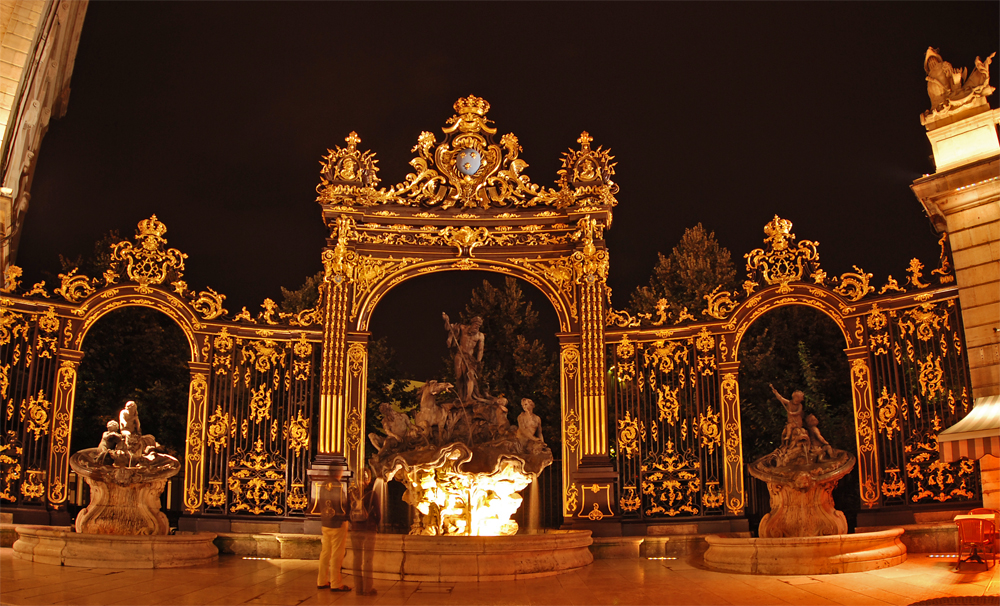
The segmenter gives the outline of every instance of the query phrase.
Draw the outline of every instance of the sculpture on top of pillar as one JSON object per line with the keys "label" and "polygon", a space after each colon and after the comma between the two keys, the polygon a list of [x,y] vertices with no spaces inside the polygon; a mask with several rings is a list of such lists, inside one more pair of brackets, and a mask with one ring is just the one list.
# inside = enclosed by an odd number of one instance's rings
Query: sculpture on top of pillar
{"label": "sculpture on top of pillar", "polygon": [[856,461],[854,456],[847,452],[833,448],[820,432],[816,415],[810,414],[803,418],[805,412],[803,391],[794,391],[790,400],[783,397],[774,387],[770,386],[774,394],[787,413],[787,420],[777,449],[755,461],[749,467],[749,474],[767,483],[770,497],[771,511],[762,518],[759,527],[759,537],[764,538],[836,535],[847,533],[847,522],[843,513],[835,508],[832,493],[839,480],[849,473]]}
{"label": "sculpture on top of pillar", "polygon": [[91,500],[87,508],[80,512],[76,520],[77,533],[128,535],[164,535],[169,533],[169,522],[160,509],[159,497],[165,486],[166,480],[180,472],[180,461],[166,453],[152,434],[142,434],[136,402],[128,401],[115,420],[110,420],[98,446],[76,452],[70,458],[70,465],[91,486]]}
{"label": "sculpture on top of pillar", "polygon": [[492,396],[480,382],[480,366],[486,337],[480,330],[482,319],[475,316],[467,324],[451,323],[446,313],[442,314],[453,361],[454,383],[428,380],[420,390],[420,404],[413,419],[385,404],[380,407],[384,436],[374,433],[368,435],[378,452],[369,463],[385,479],[396,478],[408,487],[403,499],[418,511],[410,534],[483,536],[516,534],[519,525],[509,518],[518,510],[522,499],[518,493],[530,484],[554,458],[545,443],[532,399],[522,397],[518,425],[512,426],[508,419],[508,401],[503,395]]}
{"label": "sculpture on top of pillar", "polygon": [[937,49],[929,47],[925,53],[924,68],[926,74],[927,88],[932,108],[921,115],[923,125],[964,110],[982,106],[989,107],[986,98],[996,89],[989,85],[989,67],[996,52],[992,53],[983,62],[977,55],[973,71],[969,74],[967,68],[957,69],[944,60]]}

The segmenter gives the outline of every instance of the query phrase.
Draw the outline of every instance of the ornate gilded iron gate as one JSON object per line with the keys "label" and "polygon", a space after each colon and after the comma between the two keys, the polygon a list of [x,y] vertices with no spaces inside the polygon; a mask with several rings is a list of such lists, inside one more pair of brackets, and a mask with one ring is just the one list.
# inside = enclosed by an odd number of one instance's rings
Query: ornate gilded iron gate
{"label": "ornate gilded iron gate", "polygon": [[796,241],[789,222],[777,217],[765,227],[765,247],[747,254],[747,276],[742,293],[717,290],[707,297],[710,321],[698,323],[689,315],[673,321],[665,314],[636,318],[625,312],[611,312],[606,332],[609,400],[614,402],[614,441],[621,488],[618,504],[624,519],[644,520],[743,515],[746,499],[739,402],[739,343],[750,325],[768,311],[787,305],[807,305],[828,315],[843,333],[851,375],[858,454],[859,487],[863,508],[978,500],[980,488],[976,463],[965,461],[948,464],[939,461],[935,440],[937,432],[961,419],[969,411],[971,394],[958,299],[943,238],[940,266],[931,273],[937,286],[924,278],[924,266],[914,258],[904,287],[892,278],[877,292],[861,269],[830,279],[820,267],[816,242]]}
{"label": "ornate gilded iron gate", "polygon": [[192,292],[183,280],[185,254],[166,247],[165,226],[154,217],[140,222],[135,243],[124,241],[111,246],[112,267],[98,280],[72,272],[60,275],[61,284],[50,293],[41,282],[17,297],[19,269],[9,270],[0,304],[0,395],[4,407],[0,454],[3,484],[0,497],[6,505],[62,511],[67,505],[69,440],[72,425],[77,371],[87,330],[104,315],[129,305],[155,309],[173,319],[185,334],[190,348],[191,379],[187,407],[183,505],[186,514],[273,516],[304,516],[307,499],[306,470],[315,451],[315,418],[319,396],[320,331],[315,308],[295,315],[278,313],[274,303],[265,299],[262,312],[254,318],[245,309],[232,321],[224,321],[223,296],[210,289]]}
{"label": "ornate gilded iron gate", "polygon": [[585,132],[563,157],[556,188],[543,188],[528,179],[516,136],[509,133],[496,140],[486,101],[472,96],[456,102],[440,143],[430,131],[418,136],[412,173],[395,186],[380,188],[374,152],[360,150],[354,133],[323,159],[317,200],[330,235],[321,256],[325,274],[318,306],[295,315],[281,314],[269,299],[255,317],[245,309],[227,322],[223,296],[211,289],[192,291],[182,279],[186,254],[166,247],[165,226],[154,217],[140,222],[136,240],[112,245],[111,268],[98,278],[65,273],[51,294],[42,283],[21,289],[19,268],[9,267],[0,301],[0,384],[4,431],[0,438],[0,501],[22,507],[62,510],[67,502],[69,443],[78,367],[87,330],[105,314],[125,306],[144,306],[164,313],[182,328],[191,350],[183,502],[186,514],[214,516],[302,516],[306,510],[307,468],[320,460],[345,462],[354,470],[364,464],[368,325],[377,304],[396,284],[428,273],[477,269],[519,277],[540,289],[553,305],[561,328],[562,515],[567,524],[743,515],[746,506],[739,392],[739,344],[747,328],[764,313],[785,305],[807,305],[828,315],[843,332],[851,372],[861,497],[865,508],[977,499],[976,465],[940,463],[933,445],[936,432],[964,416],[970,405],[970,388],[954,280],[942,238],[941,265],[925,278],[920,261],[912,260],[904,286],[891,279],[877,292],[862,269],[830,278],[820,267],[816,242],[796,241],[789,221],[777,218],[765,227],[765,246],[746,254],[748,278],[740,291],[712,291],[703,323],[686,313],[670,318],[662,305],[655,318],[610,311],[609,256],[603,237],[617,204],[613,157]]}

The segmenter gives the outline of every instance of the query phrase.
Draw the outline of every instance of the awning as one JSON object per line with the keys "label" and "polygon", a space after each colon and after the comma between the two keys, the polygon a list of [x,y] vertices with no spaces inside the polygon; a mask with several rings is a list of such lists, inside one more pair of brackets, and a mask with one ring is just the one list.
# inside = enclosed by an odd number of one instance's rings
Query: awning
{"label": "awning", "polygon": [[1000,456],[1000,395],[977,398],[972,411],[962,420],[938,434],[938,449],[943,461],[952,462],[964,457],[975,460],[987,455]]}

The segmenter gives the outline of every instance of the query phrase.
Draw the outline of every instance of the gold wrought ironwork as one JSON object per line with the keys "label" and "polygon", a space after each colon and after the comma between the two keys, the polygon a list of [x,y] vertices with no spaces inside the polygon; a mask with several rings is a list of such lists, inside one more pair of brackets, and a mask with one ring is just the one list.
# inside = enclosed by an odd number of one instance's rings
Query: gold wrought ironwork
{"label": "gold wrought ironwork", "polygon": [[617,347],[617,377],[619,381],[630,381],[634,379],[635,375],[635,363],[634,359],[635,353],[635,347],[626,334]]}
{"label": "gold wrought ironwork", "polygon": [[139,222],[136,238],[137,246],[128,241],[121,241],[112,247],[112,266],[117,273],[126,275],[133,281],[140,285],[140,292],[145,292],[149,285],[158,285],[178,280],[183,276],[184,260],[187,256],[176,249],[166,249],[166,240],[163,236],[168,228],[153,215],[148,219]]}
{"label": "gold wrought ironwork", "polygon": [[223,412],[221,405],[217,404],[215,411],[208,419],[207,437],[208,445],[213,448],[214,452],[217,454],[223,449],[227,448],[230,439],[235,437],[236,427],[235,421],[228,412]]}
{"label": "gold wrought ironwork", "polygon": [[44,390],[40,390],[37,395],[26,399],[22,402],[20,410],[20,420],[25,423],[26,432],[34,434],[34,441],[37,442],[42,435],[47,435],[49,428],[49,418],[51,403],[45,397]]}
{"label": "gold wrought ironwork", "polygon": [[12,432],[0,439],[0,481],[2,481],[2,490],[0,490],[0,500],[16,502],[17,498],[15,488],[17,481],[21,479],[23,447],[16,438],[16,435]]}
{"label": "gold wrought ironwork", "polygon": [[788,284],[794,281],[802,281],[804,277],[818,269],[819,256],[816,242],[804,240],[795,244],[796,237],[791,232],[792,222],[775,215],[774,219],[764,227],[767,250],[761,248],[755,249],[746,255],[747,263],[746,268],[749,276],[759,275],[769,285],[779,285],[779,292],[784,293],[792,292]]}
{"label": "gold wrought ironwork", "polygon": [[301,456],[301,450],[309,448],[310,432],[310,418],[303,418],[301,410],[298,410],[296,418],[288,420],[284,427],[283,434],[288,442],[289,449],[294,450],[296,456]]}
{"label": "gold wrought ironwork", "polygon": [[41,499],[45,492],[45,484],[46,474],[45,470],[28,469],[20,488],[22,496],[27,500],[34,500]]}
{"label": "gold wrought ironwork", "polygon": [[644,433],[644,429],[640,428],[638,419],[632,419],[630,411],[627,411],[625,418],[617,420],[618,428],[618,436],[617,440],[620,452],[630,459],[639,454],[639,437],[640,433]]}
{"label": "gold wrought ironwork", "polygon": [[619,502],[620,509],[624,512],[638,511],[640,509],[642,499],[640,495],[636,493],[636,486],[627,486],[623,488],[624,493],[620,499]]}
{"label": "gold wrought ironwork", "polygon": [[238,450],[229,462],[230,471],[228,485],[231,497],[230,511],[234,513],[243,511],[255,515],[270,513],[280,515],[285,511],[282,499],[286,489],[285,468],[285,460],[265,450],[262,439],[257,439],[251,451]]}
{"label": "gold wrought ironwork", "polygon": [[514,134],[504,134],[498,143],[494,140],[497,130],[487,116],[489,103],[478,97],[471,96],[457,100],[454,106],[455,113],[443,129],[444,139],[440,144],[432,133],[423,131],[412,151],[418,154],[410,163],[414,170],[401,183],[389,188],[376,189],[378,183],[375,153],[356,149],[360,139],[353,131],[347,139],[348,146],[331,149],[321,162],[321,176],[317,200],[325,204],[345,207],[393,204],[447,210],[453,207],[464,209],[499,207],[522,208],[541,206],[560,208],[591,205],[614,206],[618,186],[610,179],[614,173],[613,158],[607,150],[590,148],[592,138],[585,132],[577,141],[581,147],[564,154],[557,189],[548,189],[532,183],[523,171],[529,165],[518,156],[522,149]]}
{"label": "gold wrought ironwork", "polygon": [[664,452],[648,460],[641,468],[644,473],[641,492],[649,497],[649,505],[645,511],[646,515],[661,514],[672,517],[684,513],[695,516],[699,513],[698,498],[701,488],[700,470],[701,464],[700,458],[688,452],[676,452],[672,441],[668,440]]}

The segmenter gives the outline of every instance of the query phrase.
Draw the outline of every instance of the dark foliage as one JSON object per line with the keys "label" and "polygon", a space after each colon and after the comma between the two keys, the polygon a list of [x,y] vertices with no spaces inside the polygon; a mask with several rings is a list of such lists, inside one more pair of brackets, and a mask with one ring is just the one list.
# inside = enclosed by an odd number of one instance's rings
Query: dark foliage
{"label": "dark foliage", "polygon": [[179,453],[183,458],[188,400],[190,346],[181,329],[167,315],[145,308],[129,307],[109,313],[91,327],[83,343],[84,356],[79,369],[75,405],[71,451],[97,446],[109,420],[114,420],[127,400],[137,401],[143,433],[151,434],[173,454]]}
{"label": "dark foliage", "polygon": [[700,223],[693,227],[686,229],[680,241],[668,257],[658,252],[658,262],[651,275],[649,285],[639,287],[632,293],[629,308],[633,313],[655,313],[658,300],[667,299],[671,316],[676,319],[684,308],[698,320],[705,319],[701,313],[708,306],[704,297],[719,286],[731,291],[736,288],[736,271],[732,261],[730,251],[718,243],[713,232],[707,232]]}

